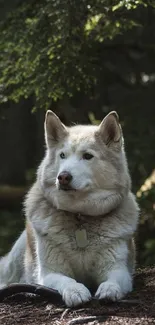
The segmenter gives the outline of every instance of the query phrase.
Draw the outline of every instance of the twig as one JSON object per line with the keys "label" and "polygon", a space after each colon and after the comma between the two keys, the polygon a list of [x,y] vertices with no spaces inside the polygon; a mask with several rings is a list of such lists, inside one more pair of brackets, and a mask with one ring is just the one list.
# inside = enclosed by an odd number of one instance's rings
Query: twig
{"label": "twig", "polygon": [[[48,317],[49,319],[52,315],[52,317],[57,316],[61,314],[62,314],[62,310],[64,310],[64,308],[59,308],[55,309],[57,310],[53,309],[53,304],[49,305],[46,306],[46,311],[49,311]],[[53,312],[51,311],[56,310]]]}
{"label": "twig", "polygon": [[[121,299],[123,300],[119,300],[114,303],[117,304],[127,304],[134,305],[141,304],[141,301],[138,299]],[[101,302],[107,305],[111,304],[109,305],[111,305],[112,301],[105,299],[99,300],[95,298],[93,298],[92,301],[99,302],[99,303]]]}
{"label": "twig", "polygon": [[24,293],[30,293],[38,295],[49,300],[54,303],[62,303],[62,298],[58,291],[50,288],[44,287],[46,286],[27,284],[12,284],[8,286],[3,288],[4,289],[0,289],[0,302],[1,302],[6,298],[15,294]]}
{"label": "twig", "polygon": [[104,321],[108,318],[105,316],[86,316],[88,317],[83,317],[75,318],[70,321],[69,321],[67,325],[70,325],[83,324],[93,321],[97,320],[98,321]]}
{"label": "twig", "polygon": [[118,303],[122,303],[134,305],[139,304],[141,304],[141,301],[137,299],[123,299],[117,302]]}
{"label": "twig", "polygon": [[70,308],[68,308],[64,310],[60,318],[60,320],[63,320],[66,315],[70,310]]}

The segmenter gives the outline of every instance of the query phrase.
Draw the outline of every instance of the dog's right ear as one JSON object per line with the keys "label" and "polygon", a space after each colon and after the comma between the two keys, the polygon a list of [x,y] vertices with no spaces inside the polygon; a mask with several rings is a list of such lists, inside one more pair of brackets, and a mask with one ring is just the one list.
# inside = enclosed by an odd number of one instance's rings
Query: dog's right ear
{"label": "dog's right ear", "polygon": [[45,120],[45,137],[46,143],[48,147],[52,147],[53,145],[57,143],[65,137],[66,137],[68,133],[67,129],[64,124],[63,124],[55,113],[50,110],[49,109],[46,113]]}

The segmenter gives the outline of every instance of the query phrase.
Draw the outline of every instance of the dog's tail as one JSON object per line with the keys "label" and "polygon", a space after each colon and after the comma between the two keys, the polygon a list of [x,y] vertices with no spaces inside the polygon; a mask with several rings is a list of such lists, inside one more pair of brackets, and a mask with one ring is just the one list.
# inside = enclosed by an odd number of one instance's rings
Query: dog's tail
{"label": "dog's tail", "polygon": [[25,282],[24,277],[24,259],[26,243],[26,232],[24,231],[20,236],[13,246],[10,252],[5,256],[0,259],[0,288],[1,288],[12,283],[14,283]]}

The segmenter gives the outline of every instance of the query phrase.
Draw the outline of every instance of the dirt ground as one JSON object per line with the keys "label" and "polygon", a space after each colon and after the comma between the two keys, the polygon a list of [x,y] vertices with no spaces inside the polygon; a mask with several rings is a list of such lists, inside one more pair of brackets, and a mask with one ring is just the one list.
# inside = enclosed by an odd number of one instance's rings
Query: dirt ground
{"label": "dirt ground", "polygon": [[38,325],[74,325],[78,324],[99,325],[115,325],[119,324],[124,325],[139,325],[155,324],[155,268],[148,268],[143,270],[139,270],[135,279],[135,287],[133,292],[122,301],[118,303],[113,303],[102,301],[103,302],[94,301],[75,309],[70,309],[61,304],[52,304],[48,301],[36,296],[28,296],[24,294],[17,294],[10,297],[0,303],[0,325],[31,325],[29,324]]}

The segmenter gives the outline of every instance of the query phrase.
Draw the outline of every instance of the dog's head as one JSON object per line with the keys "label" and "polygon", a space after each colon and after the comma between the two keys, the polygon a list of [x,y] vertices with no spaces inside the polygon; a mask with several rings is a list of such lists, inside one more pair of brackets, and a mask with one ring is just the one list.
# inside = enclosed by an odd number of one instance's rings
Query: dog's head
{"label": "dog's head", "polygon": [[65,195],[73,197],[81,193],[85,194],[95,190],[107,190],[118,191],[126,188],[129,183],[129,178],[127,165],[124,151],[122,131],[119,122],[118,116],[116,112],[109,113],[103,120],[99,126],[86,125],[78,125],[67,128],[51,110],[46,113],[45,124],[45,136],[47,148],[46,156],[40,168],[41,182],[44,186],[44,188],[48,188],[52,195],[63,196]]}

